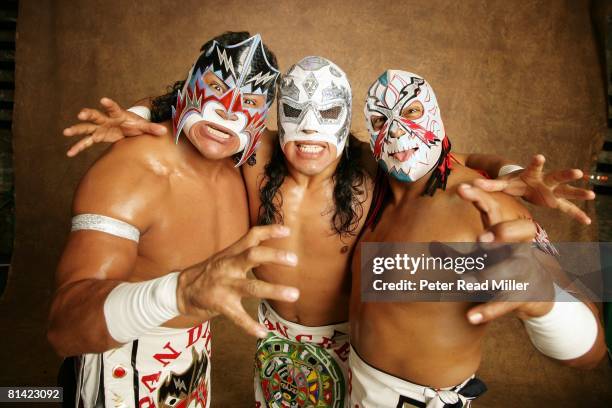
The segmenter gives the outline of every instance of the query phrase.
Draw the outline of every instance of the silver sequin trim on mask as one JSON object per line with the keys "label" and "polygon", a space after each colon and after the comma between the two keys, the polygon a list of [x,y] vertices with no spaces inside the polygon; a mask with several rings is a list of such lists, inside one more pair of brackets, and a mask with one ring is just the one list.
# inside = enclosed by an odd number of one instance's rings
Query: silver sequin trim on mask
{"label": "silver sequin trim on mask", "polygon": [[81,214],[73,217],[71,231],[86,230],[93,230],[102,232],[122,238],[128,239],[137,242],[139,241],[140,232],[137,228],[123,221],[112,218],[107,216],[95,214]]}

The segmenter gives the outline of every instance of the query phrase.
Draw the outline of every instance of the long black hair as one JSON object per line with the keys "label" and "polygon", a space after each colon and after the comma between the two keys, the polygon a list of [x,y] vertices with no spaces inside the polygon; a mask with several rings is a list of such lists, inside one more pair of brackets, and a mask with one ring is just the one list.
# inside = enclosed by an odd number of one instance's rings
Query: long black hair
{"label": "long black hair", "polygon": [[[334,183],[333,198],[334,203],[331,227],[334,232],[342,236],[347,235],[356,235],[363,212],[363,204],[366,200],[365,187],[365,174],[360,164],[361,152],[358,141],[349,135],[348,145],[343,153],[332,178]],[[261,203],[258,216],[258,224],[263,225],[283,222],[282,206],[283,200],[282,195],[279,189],[288,173],[287,165],[280,145],[276,143],[270,160],[265,167],[263,180],[260,185],[260,199]]]}

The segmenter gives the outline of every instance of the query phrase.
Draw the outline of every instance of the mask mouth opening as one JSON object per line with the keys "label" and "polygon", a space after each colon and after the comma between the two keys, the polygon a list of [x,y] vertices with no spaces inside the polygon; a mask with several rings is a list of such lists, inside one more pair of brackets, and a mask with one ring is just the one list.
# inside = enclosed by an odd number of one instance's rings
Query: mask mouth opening
{"label": "mask mouth opening", "polygon": [[390,153],[390,156],[395,160],[399,162],[406,162],[412,158],[416,153],[419,149],[419,147],[414,147],[416,148],[412,148],[392,153]]}
{"label": "mask mouth opening", "polygon": [[227,143],[234,139],[234,138],[239,139],[239,136],[233,131],[223,126],[216,123],[204,120],[200,122],[198,127],[195,129],[197,133],[207,136],[212,139],[221,143]]}
{"label": "mask mouth opening", "polygon": [[325,151],[328,147],[328,143],[319,141],[303,140],[297,140],[294,142],[297,149],[301,155],[311,156],[317,156]]}

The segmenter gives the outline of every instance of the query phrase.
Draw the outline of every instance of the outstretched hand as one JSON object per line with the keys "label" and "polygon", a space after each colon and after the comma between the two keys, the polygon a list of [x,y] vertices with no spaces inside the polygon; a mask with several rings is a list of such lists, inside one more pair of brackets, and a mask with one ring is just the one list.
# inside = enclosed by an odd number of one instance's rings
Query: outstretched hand
{"label": "outstretched hand", "polygon": [[536,299],[522,299],[518,301],[516,297],[508,296],[502,292],[498,293],[492,300],[470,308],[467,314],[469,322],[476,325],[489,322],[514,311],[521,318],[540,316],[549,311],[552,306],[550,302],[540,300],[546,297],[552,300],[553,290],[551,275],[545,266],[548,262],[542,262],[540,258],[548,256],[543,253],[527,245],[513,246],[505,246],[501,243],[521,242],[528,243],[534,240],[537,230],[533,220],[520,218],[512,220],[506,220],[502,217],[498,202],[486,191],[463,183],[457,190],[458,195],[466,201],[471,203],[479,210],[485,231],[478,239],[481,242],[497,242],[496,247],[487,246],[488,252],[497,251],[500,259],[495,265],[489,266],[486,270],[466,276],[462,279],[476,281],[513,280],[519,282],[528,283],[529,290],[528,294],[535,295]]}
{"label": "outstretched hand", "polygon": [[289,236],[289,229],[279,225],[253,226],[249,232],[234,244],[203,262],[183,270],[180,275],[177,291],[178,306],[182,314],[201,317],[207,319],[220,314],[224,315],[249,334],[262,338],[267,335],[267,329],[253,320],[245,310],[241,302],[244,297],[253,297],[294,303],[299,297],[299,290],[293,287],[265,282],[261,280],[247,278],[247,271],[262,264],[273,264],[295,268],[298,260],[294,253],[268,247],[261,244],[267,240]]}
{"label": "outstretched hand", "polygon": [[86,108],[80,111],[77,117],[81,122],[63,130],[63,135],[67,137],[72,137],[77,136],[84,137],[71,147],[67,152],[67,157],[73,157],[95,144],[100,142],[113,143],[126,137],[137,136],[145,134],[150,134],[160,136],[166,134],[166,128],[162,125],[150,122],[135,114],[124,109],[114,101],[109,98],[103,98],[99,101],[102,107],[102,111],[94,109]]}
{"label": "outstretched hand", "polygon": [[594,192],[586,189],[571,186],[567,184],[583,178],[583,172],[578,169],[555,170],[547,173],[543,171],[545,158],[542,154],[534,156],[529,166],[522,171],[518,171],[496,179],[478,179],[474,181],[473,185],[485,191],[490,192],[500,191],[513,196],[519,196],[535,205],[558,209],[583,224],[587,225],[591,223],[591,219],[579,207],[567,200],[592,200],[596,197]]}

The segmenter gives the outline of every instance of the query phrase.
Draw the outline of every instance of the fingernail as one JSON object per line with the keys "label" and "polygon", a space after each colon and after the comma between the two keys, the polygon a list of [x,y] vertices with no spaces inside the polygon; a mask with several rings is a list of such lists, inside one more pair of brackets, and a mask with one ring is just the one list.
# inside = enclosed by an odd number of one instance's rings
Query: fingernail
{"label": "fingernail", "polygon": [[473,324],[479,324],[483,319],[483,315],[480,313],[473,313],[468,316],[468,320]]}
{"label": "fingernail", "polygon": [[491,232],[487,232],[483,234],[481,234],[478,238],[479,242],[493,242],[495,237],[493,233]]}
{"label": "fingernail", "polygon": [[286,260],[290,263],[294,265],[296,265],[298,260],[298,258],[296,254],[294,253],[287,253],[286,256]]}
{"label": "fingernail", "polygon": [[285,290],[285,297],[289,300],[294,301],[298,299],[299,297],[299,290],[294,288],[290,288]]}
{"label": "fingernail", "polygon": [[471,187],[471,185],[462,183],[459,187],[463,189],[470,189]]}

